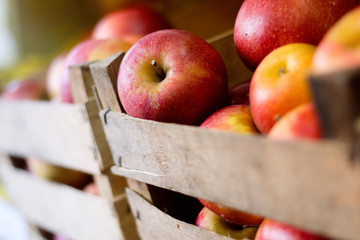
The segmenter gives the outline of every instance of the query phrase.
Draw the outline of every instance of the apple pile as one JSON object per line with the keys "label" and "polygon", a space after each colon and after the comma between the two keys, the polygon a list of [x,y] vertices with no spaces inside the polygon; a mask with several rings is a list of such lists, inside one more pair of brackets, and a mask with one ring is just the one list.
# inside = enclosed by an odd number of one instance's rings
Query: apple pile
{"label": "apple pile", "polygon": [[46,89],[50,98],[59,101],[66,103],[72,103],[73,101],[71,92],[68,68],[69,66],[103,59],[121,51],[126,51],[140,38],[152,32],[162,29],[169,28],[167,20],[150,8],[138,5],[132,5],[127,7],[123,7],[107,14],[100,19],[93,28],[90,35],[78,43],[70,50],[62,53],[55,57],[49,65],[46,78],[47,80]]}

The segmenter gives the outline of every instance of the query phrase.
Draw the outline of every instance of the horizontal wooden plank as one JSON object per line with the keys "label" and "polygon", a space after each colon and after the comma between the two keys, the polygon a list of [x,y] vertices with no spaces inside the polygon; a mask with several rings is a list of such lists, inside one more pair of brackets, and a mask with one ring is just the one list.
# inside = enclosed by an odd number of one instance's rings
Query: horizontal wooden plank
{"label": "horizontal wooden plank", "polygon": [[0,100],[0,150],[7,153],[24,157],[32,155],[57,165],[70,168],[92,174],[100,173],[99,158],[92,136],[92,131],[85,107],[84,105],[76,105],[64,104],[41,101],[10,101]]}
{"label": "horizontal wooden plank", "polygon": [[310,231],[343,239],[356,239],[360,234],[360,169],[348,160],[348,147],[345,143],[334,141],[317,141],[280,142],[267,139],[262,136],[243,136],[217,130],[211,130],[175,124],[168,124],[134,118],[122,113],[111,112],[106,115],[105,130],[113,153],[113,157],[121,167],[113,167],[112,171],[117,174],[193,196],[221,203],[228,206],[287,222]]}
{"label": "horizontal wooden plank", "polygon": [[232,238],[225,237],[209,231],[203,229],[176,219],[164,213],[152,205],[135,192],[128,188],[126,190],[127,197],[128,199],[137,224],[139,234],[142,240],[169,240],[167,239],[176,240],[197,240],[201,239],[218,240],[229,240]]}
{"label": "horizontal wooden plank", "polygon": [[[3,159],[0,159],[0,175],[7,193],[11,201],[14,205],[30,222],[51,232],[60,233],[73,239],[102,239],[124,239],[115,210],[115,206],[124,205],[128,207],[126,199],[124,194],[115,201],[109,201],[97,196],[72,188],[68,186],[44,180],[34,176],[25,171],[14,168]],[[132,217],[130,213],[127,214]]]}

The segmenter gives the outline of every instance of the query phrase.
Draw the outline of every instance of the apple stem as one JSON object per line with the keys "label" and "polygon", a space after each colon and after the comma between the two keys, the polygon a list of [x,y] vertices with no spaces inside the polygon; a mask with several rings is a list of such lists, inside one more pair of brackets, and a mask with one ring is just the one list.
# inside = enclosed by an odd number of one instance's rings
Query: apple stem
{"label": "apple stem", "polygon": [[163,80],[166,78],[166,74],[163,70],[163,69],[158,66],[156,60],[152,60],[151,63],[152,66],[154,66],[162,81]]}
{"label": "apple stem", "polygon": [[286,72],[287,71],[283,68],[280,68],[279,70],[280,76],[283,76]]}

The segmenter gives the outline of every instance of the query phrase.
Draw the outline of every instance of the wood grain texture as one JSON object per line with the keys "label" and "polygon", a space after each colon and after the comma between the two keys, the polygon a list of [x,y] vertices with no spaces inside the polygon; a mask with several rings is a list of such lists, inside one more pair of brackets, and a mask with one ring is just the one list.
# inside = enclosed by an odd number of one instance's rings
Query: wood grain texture
{"label": "wood grain texture", "polygon": [[339,238],[356,239],[360,234],[360,169],[353,166],[348,160],[348,145],[335,141],[308,142],[304,141],[292,142],[282,142],[272,141],[261,136],[242,136],[217,130],[201,129],[194,127],[137,119],[121,113],[109,112],[107,116],[107,123],[105,129],[114,158],[122,158],[121,167],[113,167],[113,173],[193,196],[215,201],[234,208],[277,219],[314,232]]}
{"label": "wood grain texture", "polygon": [[98,61],[90,65],[90,68],[98,94],[99,99],[101,103],[103,109],[110,109],[111,111],[115,111],[122,112],[119,98],[117,94],[117,80],[120,64],[125,54],[123,51],[114,55],[103,60]]}
{"label": "wood grain texture", "polygon": [[1,135],[0,142],[0,147],[1,151],[14,155],[23,157],[32,155],[56,165],[70,168],[92,174],[100,173],[98,158],[95,146],[92,137],[92,130],[84,106],[80,105],[61,104],[38,101],[10,101],[0,100],[0,131]]}
{"label": "wood grain texture", "polygon": [[236,84],[251,79],[253,74],[244,64],[240,59],[235,48],[234,42],[233,29],[221,33],[214,36],[206,40],[218,51],[218,52],[222,58],[225,64],[227,71],[229,83],[229,87],[233,87]]}
{"label": "wood grain texture", "polygon": [[[53,232],[61,233],[73,239],[85,240],[96,239],[124,239],[120,227],[114,205],[123,204],[127,204],[125,196],[119,197],[115,202],[106,200],[100,197],[77,190],[68,186],[44,180],[36,177],[22,170],[15,169],[4,161],[4,156],[0,161],[0,175],[7,193],[11,201],[18,210],[31,222],[36,225]],[[127,215],[131,215],[129,211]]]}
{"label": "wood grain texture", "polygon": [[95,95],[93,93],[92,86],[94,85],[94,81],[90,70],[90,64],[93,62],[90,62],[86,63],[69,66],[69,73],[73,102],[78,104],[82,104],[86,102]]}
{"label": "wood grain texture", "polygon": [[349,141],[353,139],[355,132],[355,120],[360,117],[360,83],[359,79],[360,75],[360,68],[353,69],[325,75],[314,75],[310,77],[310,83],[314,97],[315,102],[318,110],[324,137],[331,138],[335,138]]}
{"label": "wood grain texture", "polygon": [[201,239],[218,240],[230,240],[231,238],[224,237],[215,233],[199,228],[194,225],[183,222],[169,216],[158,209],[152,205],[140,196],[130,189],[126,189],[127,199],[128,197],[133,214],[136,219],[139,234],[142,240],[170,240],[197,240]]}

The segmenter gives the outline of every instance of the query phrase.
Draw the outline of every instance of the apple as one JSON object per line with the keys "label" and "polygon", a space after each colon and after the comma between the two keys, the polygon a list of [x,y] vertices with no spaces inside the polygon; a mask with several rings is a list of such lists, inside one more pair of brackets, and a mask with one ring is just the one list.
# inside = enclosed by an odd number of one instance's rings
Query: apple
{"label": "apple", "polygon": [[64,70],[65,66],[66,53],[62,53],[58,55],[51,61],[46,74],[46,90],[48,94],[51,99],[58,98],[60,98],[61,92],[60,94],[61,88],[61,75]]}
{"label": "apple", "polygon": [[208,116],[223,106],[227,100],[228,84],[226,68],[222,58],[214,48],[204,40],[193,34],[182,30],[171,29],[157,31],[147,35],[134,44],[125,56],[121,64],[118,77],[118,94],[125,111],[131,116],[145,119],[193,125],[199,124]]}
{"label": "apple", "polygon": [[360,4],[357,0],[310,0],[306,1],[290,0],[269,0],[265,1],[261,0],[245,0],[242,5],[239,11],[235,22],[234,31],[234,43],[239,56],[250,70],[255,70],[259,63],[272,51],[277,48],[290,43],[307,43],[313,45],[317,45],[328,30],[334,23],[348,11]]}
{"label": "apple", "polygon": [[15,79],[9,82],[5,87],[1,95],[2,100],[3,99],[11,100],[20,99],[28,99],[35,100],[44,99],[46,98],[45,85],[45,81],[41,78],[37,76],[30,76],[32,77],[28,77],[21,79]]}
{"label": "apple", "polygon": [[268,135],[269,138],[276,139],[285,140],[308,139],[321,139],[321,130],[320,125],[317,114],[314,104],[310,102],[300,105],[287,113],[272,127]]}
{"label": "apple", "polygon": [[245,239],[254,239],[256,233],[258,228],[253,226],[246,226],[238,225],[228,222],[217,215],[210,210],[208,208],[204,207],[199,214],[196,220],[195,225],[204,229],[218,233],[218,234],[233,238],[242,240]]}
{"label": "apple", "polygon": [[233,105],[234,104],[238,104],[249,105],[249,92],[251,79],[238,83],[231,88],[230,87],[229,94],[229,104]]}
{"label": "apple", "polygon": [[81,172],[66,168],[60,167],[44,161],[38,158],[32,156],[25,158],[30,172],[39,177],[45,179],[58,182],[69,185],[76,188],[82,188],[91,180],[91,176]]}
{"label": "apple", "polygon": [[290,110],[301,104],[311,101],[311,93],[309,84],[307,80],[311,66],[312,58],[316,48],[312,45],[300,43],[293,43],[281,47],[271,52],[259,65],[253,75],[250,86],[249,95],[251,110],[254,121],[261,133],[267,134],[274,124],[279,119]]}
{"label": "apple", "polygon": [[100,196],[98,188],[96,184],[97,183],[92,182],[90,183],[89,184],[85,186],[83,190],[88,193],[98,196]]}
{"label": "apple", "polygon": [[[253,121],[251,114],[250,107],[247,105],[230,105],[219,110],[214,113],[207,118],[200,126],[202,128],[213,129],[217,129],[229,131],[234,132],[241,134],[257,134],[258,132]],[[228,221],[238,224],[247,225],[257,225],[262,221],[262,217],[250,214],[245,212],[221,205],[221,204],[209,201],[202,199],[198,199],[201,203],[215,213]]]}
{"label": "apple", "polygon": [[97,39],[104,39],[119,38],[126,41],[133,43],[143,36],[155,31],[169,28],[169,25],[165,19],[160,15],[158,13],[147,7],[136,5],[117,10],[107,14],[101,19],[98,22],[95,26],[92,33],[92,38]]}
{"label": "apple", "polygon": [[345,15],[329,30],[320,43],[314,55],[312,70],[314,74],[325,74],[360,66],[360,24],[359,26],[360,18],[360,7],[357,7]]}
{"label": "apple", "polygon": [[199,126],[203,128],[214,129],[218,129],[230,131],[235,132],[242,134],[253,134],[258,132],[252,118],[250,108],[248,105],[242,105],[236,104],[238,105],[232,105],[222,108],[211,115]]}
{"label": "apple", "polygon": [[68,67],[72,65],[79,64],[92,61],[100,60],[110,56],[118,52],[123,51],[127,51],[131,46],[131,44],[119,39],[96,40],[88,39],[81,42],[74,47],[67,55],[65,61],[65,67],[61,77],[61,98],[62,102],[68,103],[72,103],[72,98],[70,84],[69,74]]}
{"label": "apple", "polygon": [[227,221],[235,224],[244,225],[258,225],[263,221],[263,217],[262,217],[242,211],[235,209],[216,203],[202,199],[198,200],[207,208],[223,219]]}
{"label": "apple", "polygon": [[275,220],[266,218],[260,225],[260,226],[255,237],[255,240],[328,240],[330,239],[311,233],[307,232],[292,226],[279,222]]}

